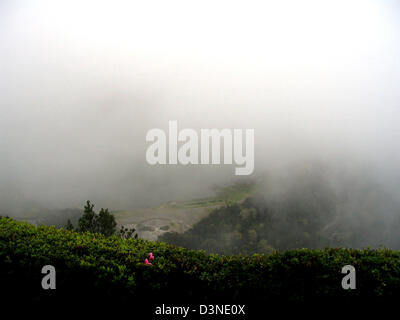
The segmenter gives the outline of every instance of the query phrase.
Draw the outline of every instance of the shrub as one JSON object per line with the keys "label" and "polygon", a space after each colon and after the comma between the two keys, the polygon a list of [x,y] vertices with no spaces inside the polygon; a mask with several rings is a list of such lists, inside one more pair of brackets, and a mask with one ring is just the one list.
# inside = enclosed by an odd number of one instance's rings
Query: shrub
{"label": "shrub", "polygon": [[[107,237],[98,233],[81,233],[44,226],[37,227],[24,222],[19,222],[9,218],[0,218],[0,287],[7,292],[9,297],[34,301],[65,301],[72,300],[86,301],[93,299],[98,302],[104,300],[123,301],[146,301],[151,303],[172,301],[176,303],[191,302],[220,301],[261,303],[279,301],[296,301],[300,302],[332,299],[339,301],[370,299],[377,301],[394,298],[400,294],[400,252],[385,249],[375,250],[356,250],[343,248],[311,250],[305,249],[289,251],[283,253],[275,252],[269,255],[235,256],[209,255],[202,251],[194,251],[158,242],[147,241],[140,239],[123,239],[117,236]],[[57,271],[57,290],[51,291],[42,290],[40,286],[42,276],[41,267],[47,264],[54,265]],[[357,289],[348,291],[341,288],[341,268],[349,263],[357,270]],[[156,257],[152,266],[146,266],[143,262],[151,251]]]}

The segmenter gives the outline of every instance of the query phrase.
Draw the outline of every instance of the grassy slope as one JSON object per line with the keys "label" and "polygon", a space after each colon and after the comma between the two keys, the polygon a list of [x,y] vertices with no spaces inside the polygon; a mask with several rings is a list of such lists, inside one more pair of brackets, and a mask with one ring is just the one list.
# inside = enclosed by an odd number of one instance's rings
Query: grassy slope
{"label": "grassy slope", "polygon": [[[221,206],[229,202],[241,202],[255,191],[255,186],[251,184],[237,184],[217,190],[217,195],[214,197],[203,198],[179,202],[169,202],[156,208],[151,208],[137,209],[114,212],[113,213],[119,225],[132,226],[137,229],[139,237],[149,240],[156,240],[159,235],[166,231],[184,232],[196,223],[208,215],[212,210]],[[168,228],[163,230],[159,228]]]}

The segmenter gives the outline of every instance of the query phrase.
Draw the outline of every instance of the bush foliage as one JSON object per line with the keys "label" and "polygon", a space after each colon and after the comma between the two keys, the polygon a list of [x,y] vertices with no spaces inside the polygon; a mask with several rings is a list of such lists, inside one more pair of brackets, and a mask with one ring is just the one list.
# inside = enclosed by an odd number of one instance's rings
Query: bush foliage
{"label": "bush foliage", "polygon": [[[97,233],[81,233],[53,227],[42,226],[38,227],[8,218],[0,218],[0,285],[10,298],[40,301],[67,299],[112,299],[121,301],[176,301],[183,302],[218,301],[227,300],[231,303],[249,301],[253,302],[292,301],[313,301],[324,298],[347,301],[349,299],[387,299],[400,293],[400,252],[383,249],[378,250],[328,249],[311,250],[307,249],[293,250],[282,253],[274,252],[269,255],[235,256],[227,256],[207,254],[203,251],[194,251],[159,242],[155,242],[138,239],[126,239],[116,236],[107,237]],[[41,268],[47,264],[55,266],[57,273],[57,290],[42,290],[40,285],[42,277]],[[341,281],[344,276],[341,272],[342,266],[352,264],[357,270],[357,290],[342,290]],[[144,260],[151,251],[155,256],[152,267],[145,265]]]}

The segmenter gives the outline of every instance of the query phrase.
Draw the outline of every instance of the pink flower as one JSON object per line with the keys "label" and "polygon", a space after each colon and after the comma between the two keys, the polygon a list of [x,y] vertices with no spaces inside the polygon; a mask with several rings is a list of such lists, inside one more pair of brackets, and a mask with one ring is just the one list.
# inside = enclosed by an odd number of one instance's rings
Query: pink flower
{"label": "pink flower", "polygon": [[146,258],[144,262],[146,265],[151,265],[153,264],[149,262],[147,258]]}
{"label": "pink flower", "polygon": [[149,258],[150,260],[154,260],[154,257],[152,252],[149,253]]}

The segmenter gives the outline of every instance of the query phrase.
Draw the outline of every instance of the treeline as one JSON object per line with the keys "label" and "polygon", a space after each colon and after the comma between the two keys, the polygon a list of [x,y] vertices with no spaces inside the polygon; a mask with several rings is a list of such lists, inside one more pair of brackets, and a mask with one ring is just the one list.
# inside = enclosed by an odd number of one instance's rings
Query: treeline
{"label": "treeline", "polygon": [[340,246],[344,243],[338,238],[331,238],[319,232],[321,228],[321,223],[319,217],[295,209],[296,214],[290,212],[283,219],[272,209],[255,206],[253,198],[249,198],[242,204],[234,204],[215,209],[205,218],[196,224],[191,229],[184,233],[166,233],[159,237],[158,241],[164,241],[175,245],[193,249],[200,249],[208,252],[222,254],[239,254],[270,253],[276,250],[287,250],[297,248],[319,248],[328,246],[335,247]]}
{"label": "treeline", "polygon": [[97,214],[94,209],[94,205],[88,200],[86,203],[82,216],[79,219],[76,226],[68,219],[65,228],[66,230],[79,232],[82,233],[86,232],[97,233],[101,234],[105,236],[110,236],[117,235],[123,238],[137,238],[137,234],[135,228],[130,228],[122,226],[118,229],[117,227],[117,223],[114,216],[109,211],[107,207],[106,209],[102,208]]}
{"label": "treeline", "polygon": [[347,247],[357,248],[372,247],[378,248],[382,246],[394,249],[400,249],[400,205],[391,196],[384,192],[376,185],[367,180],[359,179],[350,180],[342,176],[333,178],[324,174],[326,171],[315,171],[297,175],[287,181],[272,182],[270,186],[263,186],[258,193],[241,203],[228,204],[215,210],[183,234],[175,233],[164,233],[158,240],[192,249],[202,249],[212,253],[227,254],[240,254],[269,253],[275,250],[287,250],[301,248]]}

